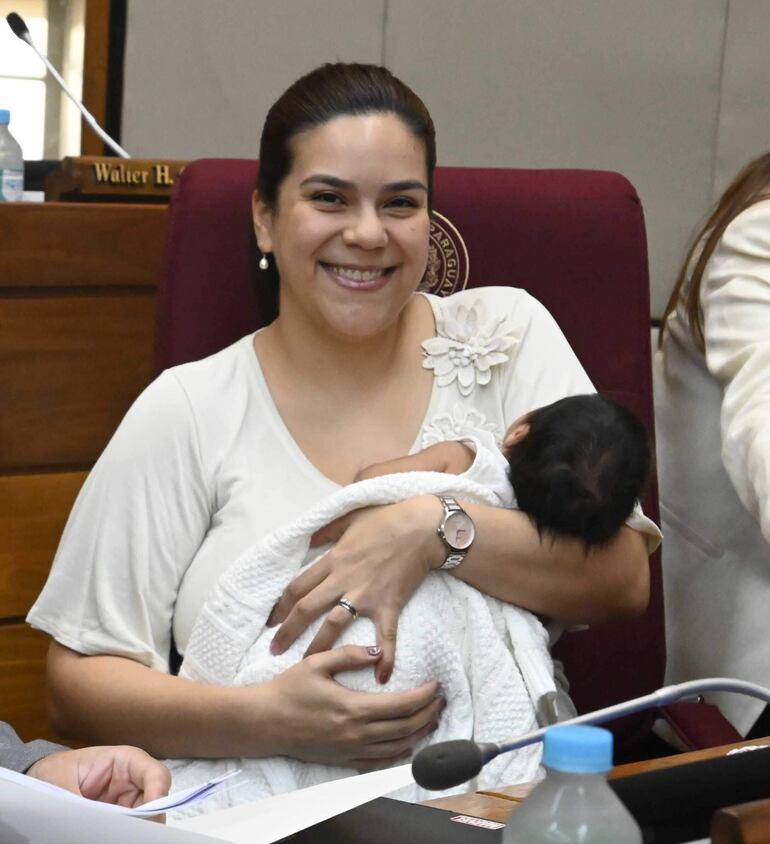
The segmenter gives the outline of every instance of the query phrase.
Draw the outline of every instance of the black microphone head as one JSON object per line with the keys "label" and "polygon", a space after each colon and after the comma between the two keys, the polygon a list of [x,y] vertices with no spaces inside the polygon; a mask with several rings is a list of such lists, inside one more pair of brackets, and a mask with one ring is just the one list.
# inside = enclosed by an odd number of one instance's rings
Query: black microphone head
{"label": "black microphone head", "polygon": [[7,22],[15,35],[19,38],[25,41],[29,41],[30,37],[28,28],[21,16],[15,12],[11,12],[6,17]]}
{"label": "black microphone head", "polygon": [[442,790],[459,785],[476,776],[480,771],[484,764],[496,755],[498,751],[497,745],[479,745],[469,740],[454,740],[440,743],[426,747],[417,754],[412,763],[412,773],[417,783],[424,788],[431,790]]}

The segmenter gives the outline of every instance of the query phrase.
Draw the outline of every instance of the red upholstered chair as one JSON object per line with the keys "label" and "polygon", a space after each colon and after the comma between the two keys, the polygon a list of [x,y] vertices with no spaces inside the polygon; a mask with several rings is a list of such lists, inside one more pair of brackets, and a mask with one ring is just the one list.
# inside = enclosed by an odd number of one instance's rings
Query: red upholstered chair
{"label": "red upholstered chair", "polygon": [[[653,432],[647,256],[643,212],[633,186],[619,174],[593,171],[438,168],[435,177],[434,207],[441,215],[433,232],[428,282],[446,292],[463,286],[510,285],[529,290],[551,311],[598,389],[631,407]],[[157,369],[206,356],[260,326],[263,321],[251,286],[253,251],[249,202],[259,164],[251,160],[202,160],[188,166],[177,183],[171,205],[167,256],[159,293]],[[649,609],[642,618],[564,635],[555,655],[563,659],[576,705],[581,713],[653,691],[664,683],[665,649],[660,557],[657,552],[650,562],[652,591]],[[643,713],[614,724],[617,737],[627,750],[650,730],[653,713]],[[658,520],[657,488],[653,481],[643,505],[647,514]],[[736,732],[712,733],[713,743],[739,739]]]}

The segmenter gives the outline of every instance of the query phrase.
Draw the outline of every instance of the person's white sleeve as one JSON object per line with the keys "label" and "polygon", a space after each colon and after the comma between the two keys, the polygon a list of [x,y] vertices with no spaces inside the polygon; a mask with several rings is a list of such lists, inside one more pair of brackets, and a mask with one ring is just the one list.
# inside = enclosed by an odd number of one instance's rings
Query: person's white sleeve
{"label": "person's white sleeve", "polygon": [[28,622],[70,648],[84,654],[107,654],[125,656],[159,670],[167,670],[171,638],[172,616],[180,580],[206,533],[212,509],[192,409],[174,373],[166,372],[136,400],[89,476],[78,497],[67,524],[46,586],[28,615]]}
{"label": "person's white sleeve", "polygon": [[640,503],[637,501],[632,512],[625,521],[626,525],[636,530],[643,535],[646,545],[648,556],[652,555],[660,545],[663,539],[663,535],[660,529],[643,511]]}
{"label": "person's white sleeve", "polygon": [[508,508],[516,506],[509,478],[507,461],[497,446],[494,436],[489,431],[478,431],[471,435],[460,435],[453,439],[467,445],[474,453],[474,462],[461,476],[484,486],[498,497],[500,506]]}
{"label": "person's white sleeve", "polygon": [[721,412],[722,462],[742,503],[759,523],[764,536],[770,543],[770,200],[756,204],[735,218],[725,232],[706,267],[701,290],[707,365],[724,390]]}
{"label": "person's white sleeve", "polygon": [[527,316],[516,320],[520,333],[518,342],[509,355],[509,361],[505,364],[504,413],[508,427],[525,413],[571,395],[595,393],[595,389],[560,328],[546,308],[530,295],[526,297],[527,308],[520,310]]}

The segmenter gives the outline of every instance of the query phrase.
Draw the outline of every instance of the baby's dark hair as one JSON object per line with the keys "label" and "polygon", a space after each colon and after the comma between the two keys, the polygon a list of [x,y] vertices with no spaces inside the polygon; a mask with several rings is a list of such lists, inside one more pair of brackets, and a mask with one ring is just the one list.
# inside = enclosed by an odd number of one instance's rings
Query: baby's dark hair
{"label": "baby's dark hair", "polygon": [[586,549],[606,543],[617,533],[643,494],[650,468],[651,452],[649,437],[643,424],[632,412],[606,397],[595,394],[567,397],[532,412],[525,418],[529,425],[529,432],[506,451],[510,469],[510,477],[519,508],[532,518],[540,535],[576,537],[584,541]]}

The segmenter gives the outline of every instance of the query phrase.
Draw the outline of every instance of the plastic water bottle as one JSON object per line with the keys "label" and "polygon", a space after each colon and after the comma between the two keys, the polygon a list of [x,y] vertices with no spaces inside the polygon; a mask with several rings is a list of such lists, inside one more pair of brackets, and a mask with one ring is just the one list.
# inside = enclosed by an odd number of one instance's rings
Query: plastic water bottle
{"label": "plastic water bottle", "polygon": [[0,108],[0,202],[21,201],[23,196],[24,164],[22,150],[19,144],[11,134],[8,127],[10,120],[10,111]]}
{"label": "plastic water bottle", "polygon": [[577,725],[551,728],[545,733],[543,763],[546,767],[547,776],[512,814],[505,828],[503,838],[504,844],[611,844],[642,844],[642,835],[639,827],[629,812],[608,785],[606,775],[612,766],[613,736],[607,729]]}

